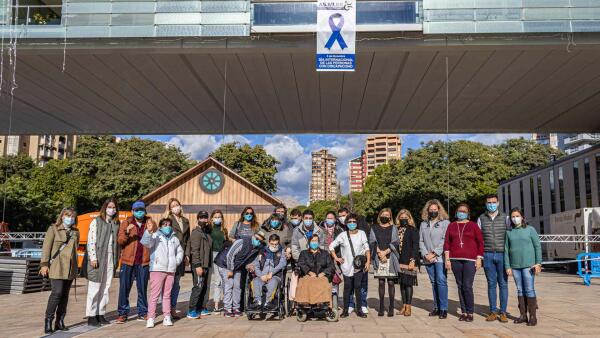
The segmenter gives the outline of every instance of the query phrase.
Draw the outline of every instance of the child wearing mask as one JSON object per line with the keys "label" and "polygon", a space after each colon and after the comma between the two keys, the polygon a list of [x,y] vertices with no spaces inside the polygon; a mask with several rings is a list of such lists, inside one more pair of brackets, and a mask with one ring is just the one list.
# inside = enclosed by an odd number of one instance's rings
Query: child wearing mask
{"label": "child wearing mask", "polygon": [[170,219],[164,218],[160,220],[158,229],[154,226],[147,229],[144,234],[140,243],[150,251],[150,284],[151,290],[148,305],[148,311],[147,328],[153,328],[156,316],[156,308],[159,296],[162,292],[163,297],[162,302],[162,309],[164,317],[163,322],[163,326],[173,326],[171,314],[171,293],[177,267],[183,260],[184,253],[179,241],[174,234]]}

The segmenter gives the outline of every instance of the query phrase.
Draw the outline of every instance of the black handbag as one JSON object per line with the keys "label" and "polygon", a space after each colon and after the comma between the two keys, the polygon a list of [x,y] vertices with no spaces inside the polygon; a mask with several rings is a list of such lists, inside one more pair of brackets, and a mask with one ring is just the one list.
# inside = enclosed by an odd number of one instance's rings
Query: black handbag
{"label": "black handbag", "polygon": [[354,250],[352,241],[350,236],[350,232],[348,230],[347,232],[348,240],[349,242],[353,258],[353,266],[355,270],[364,270],[365,266],[366,266],[367,258],[365,255],[356,255]]}

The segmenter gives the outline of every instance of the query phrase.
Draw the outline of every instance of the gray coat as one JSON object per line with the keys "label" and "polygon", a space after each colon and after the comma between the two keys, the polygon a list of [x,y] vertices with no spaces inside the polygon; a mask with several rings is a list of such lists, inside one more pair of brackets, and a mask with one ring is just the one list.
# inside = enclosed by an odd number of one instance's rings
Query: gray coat
{"label": "gray coat", "polygon": [[[95,219],[96,223],[96,242],[95,246],[98,268],[93,268],[89,262],[87,265],[87,279],[92,282],[101,283],[105,278],[105,274],[107,270],[108,259],[112,259],[113,263],[113,277],[116,277],[118,270],[119,250],[119,246],[117,242],[117,239],[119,227],[119,223],[118,219],[113,222],[107,222],[99,216]],[[108,257],[108,246],[111,234],[113,239],[112,257]]]}
{"label": "gray coat", "polygon": [[[399,255],[398,250],[399,242],[398,231],[394,225],[392,225],[391,238],[390,246],[391,252],[389,256],[390,268],[389,267],[390,273],[396,274],[400,272],[399,259],[398,260]],[[371,255],[373,264],[373,269],[377,271],[379,263],[379,258],[377,254],[377,243],[378,241],[372,226],[369,237],[369,243],[372,251]]]}
{"label": "gray coat", "polygon": [[[419,247],[421,256],[424,258],[428,253],[433,252],[438,256],[436,262],[443,262],[443,250],[446,232],[447,228],[450,223],[449,220],[439,220],[435,222],[423,221],[421,222],[419,234]],[[424,264],[430,264],[429,262],[425,261]]]}

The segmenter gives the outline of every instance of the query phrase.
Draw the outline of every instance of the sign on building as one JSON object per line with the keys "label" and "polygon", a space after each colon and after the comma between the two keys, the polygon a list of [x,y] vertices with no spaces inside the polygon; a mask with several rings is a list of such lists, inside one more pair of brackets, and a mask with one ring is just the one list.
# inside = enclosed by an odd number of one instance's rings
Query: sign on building
{"label": "sign on building", "polygon": [[318,0],[317,9],[317,44],[316,67],[317,71],[354,71],[355,67],[356,14],[356,0]]}

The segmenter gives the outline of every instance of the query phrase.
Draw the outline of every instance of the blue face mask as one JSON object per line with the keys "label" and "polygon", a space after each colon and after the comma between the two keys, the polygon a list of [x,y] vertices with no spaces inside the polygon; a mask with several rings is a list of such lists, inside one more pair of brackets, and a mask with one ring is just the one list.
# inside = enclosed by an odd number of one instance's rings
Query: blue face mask
{"label": "blue face mask", "polygon": [[249,222],[253,220],[254,216],[253,214],[245,214],[244,217],[245,220]]}
{"label": "blue face mask", "polygon": [[164,235],[167,237],[170,237],[173,232],[173,230],[171,226],[162,226],[159,231]]}
{"label": "blue face mask", "polygon": [[291,223],[294,226],[298,226],[301,222],[301,220],[299,219],[293,219],[292,218]]}
{"label": "blue face mask", "polygon": [[357,227],[357,223],[348,223],[347,225],[348,229],[352,231],[356,229]]}
{"label": "blue face mask", "polygon": [[278,220],[271,220],[270,223],[271,228],[275,228],[279,227],[280,223],[280,221]]}
{"label": "blue face mask", "polygon": [[468,219],[468,213],[464,212],[458,212],[457,211],[456,216],[459,220],[464,220]]}
{"label": "blue face mask", "polygon": [[63,219],[63,223],[64,225],[69,227],[73,225],[75,222],[74,223],[74,218],[69,216],[65,216]]}
{"label": "blue face mask", "polygon": [[213,218],[213,224],[219,226],[222,224],[222,219],[220,218]]}
{"label": "blue face mask", "polygon": [[490,212],[492,213],[496,212],[498,208],[498,204],[496,203],[486,203],[486,209]]}
{"label": "blue face mask", "polygon": [[309,227],[313,225],[313,220],[304,220],[303,222],[304,226]]}
{"label": "blue face mask", "polygon": [[335,224],[335,220],[329,219],[327,219],[326,222],[327,225],[331,226]]}
{"label": "blue face mask", "polygon": [[309,245],[310,249],[315,250],[317,250],[319,247],[319,243],[317,242],[310,242]]}
{"label": "blue face mask", "polygon": [[261,241],[253,237],[252,240],[252,245],[255,247],[259,247],[261,245]]}
{"label": "blue face mask", "polygon": [[137,210],[133,212],[135,218],[139,220],[143,219],[145,217],[146,213],[144,210]]}

